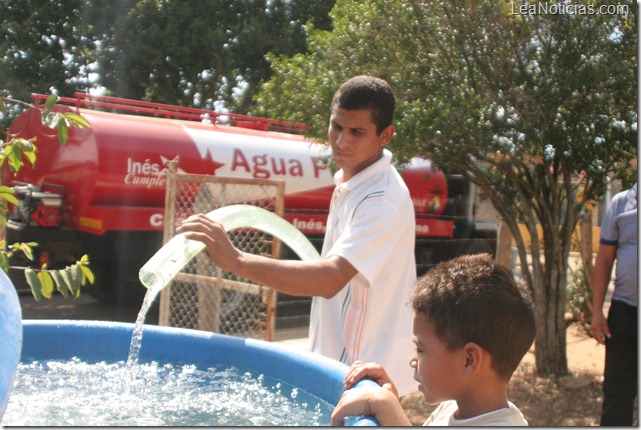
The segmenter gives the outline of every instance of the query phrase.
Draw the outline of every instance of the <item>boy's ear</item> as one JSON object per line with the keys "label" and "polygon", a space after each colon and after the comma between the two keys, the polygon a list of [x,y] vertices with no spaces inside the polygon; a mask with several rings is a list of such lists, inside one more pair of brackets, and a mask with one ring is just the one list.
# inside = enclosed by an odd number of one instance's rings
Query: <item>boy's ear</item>
{"label": "boy's ear", "polygon": [[463,348],[464,358],[465,362],[464,367],[464,373],[468,375],[473,375],[478,373],[484,363],[484,361],[488,359],[486,352],[477,344],[473,342],[468,342]]}

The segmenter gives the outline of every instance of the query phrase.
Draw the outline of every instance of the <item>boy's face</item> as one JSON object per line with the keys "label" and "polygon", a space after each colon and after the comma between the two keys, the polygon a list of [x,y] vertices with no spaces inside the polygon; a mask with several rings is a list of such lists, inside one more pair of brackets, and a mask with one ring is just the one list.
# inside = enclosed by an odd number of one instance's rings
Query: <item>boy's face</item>
{"label": "boy's face", "polygon": [[336,106],[332,106],[328,135],[336,166],[343,169],[344,180],[348,180],[359,172],[379,159],[383,148],[391,139],[394,133],[394,127],[390,125],[378,135],[376,131],[376,125],[373,121],[370,109],[354,110],[349,110]]}
{"label": "boy's face", "polygon": [[464,367],[465,357],[462,349],[453,351],[448,350],[445,343],[436,336],[434,326],[425,316],[414,313],[412,327],[412,339],[417,349],[410,359],[410,366],[414,368],[414,379],[420,383],[418,388],[422,393],[427,404],[432,405],[437,404],[443,401],[453,399],[457,397],[458,388],[461,384],[460,368]]}

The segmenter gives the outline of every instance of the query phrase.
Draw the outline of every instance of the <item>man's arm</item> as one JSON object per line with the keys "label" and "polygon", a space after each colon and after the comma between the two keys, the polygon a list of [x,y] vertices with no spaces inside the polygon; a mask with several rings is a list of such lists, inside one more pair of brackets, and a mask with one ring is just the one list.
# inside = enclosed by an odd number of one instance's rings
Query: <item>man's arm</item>
{"label": "man's arm", "polygon": [[216,265],[222,269],[287,294],[301,296],[316,296],[331,298],[339,291],[356,275],[357,271],[345,258],[335,256],[325,259],[307,261],[289,260],[278,260],[258,255],[243,252],[234,247],[230,241],[227,233],[221,224],[211,220],[201,213],[188,218],[175,230],[179,233],[184,233],[186,238],[203,242],[206,247],[209,256]]}
{"label": "man's arm", "polygon": [[616,256],[617,246],[602,243],[599,247],[595,261],[592,290],[593,290],[593,298],[591,332],[594,338],[601,344],[605,344],[605,339],[611,336],[605,315],[603,311],[603,307],[608,287],[610,282],[612,270]]}
{"label": "man's arm", "polygon": [[239,257],[237,264],[230,271],[260,284],[265,285],[287,294],[301,296],[318,296],[326,298],[331,298],[341,290],[357,273],[356,269],[344,258],[337,256],[332,256],[328,258],[310,261],[288,260],[279,260],[242,252]]}

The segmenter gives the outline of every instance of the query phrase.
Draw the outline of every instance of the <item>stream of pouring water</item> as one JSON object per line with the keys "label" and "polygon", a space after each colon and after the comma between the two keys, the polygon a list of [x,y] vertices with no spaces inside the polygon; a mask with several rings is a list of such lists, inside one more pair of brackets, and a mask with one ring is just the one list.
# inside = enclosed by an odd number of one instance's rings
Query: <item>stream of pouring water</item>
{"label": "stream of pouring water", "polygon": [[[132,335],[127,363],[127,368],[131,371],[137,363],[141,346],[143,326],[149,308],[160,291],[169,284],[172,280],[188,262],[204,249],[205,245],[200,242],[186,239],[182,233],[175,236],[160,249],[139,271],[139,278],[141,282],[148,290],[145,295],[142,306],[137,317]],[[256,206],[246,205],[230,205],[215,210],[207,214],[207,217],[222,224],[227,232],[240,228],[250,228],[262,231],[279,239],[288,246],[303,260],[311,260],[321,258],[311,243],[301,232],[288,222],[273,213]]]}

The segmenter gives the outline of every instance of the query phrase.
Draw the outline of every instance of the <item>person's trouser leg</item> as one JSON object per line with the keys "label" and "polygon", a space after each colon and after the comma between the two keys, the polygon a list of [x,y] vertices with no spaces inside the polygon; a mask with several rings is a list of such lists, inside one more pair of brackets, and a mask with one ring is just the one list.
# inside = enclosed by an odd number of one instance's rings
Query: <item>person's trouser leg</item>
{"label": "person's trouser leg", "polygon": [[606,341],[606,350],[603,389],[603,407],[601,421],[601,426],[633,426],[633,416],[634,400],[637,395],[637,308],[617,301],[613,301],[608,314],[608,323],[612,337]]}

